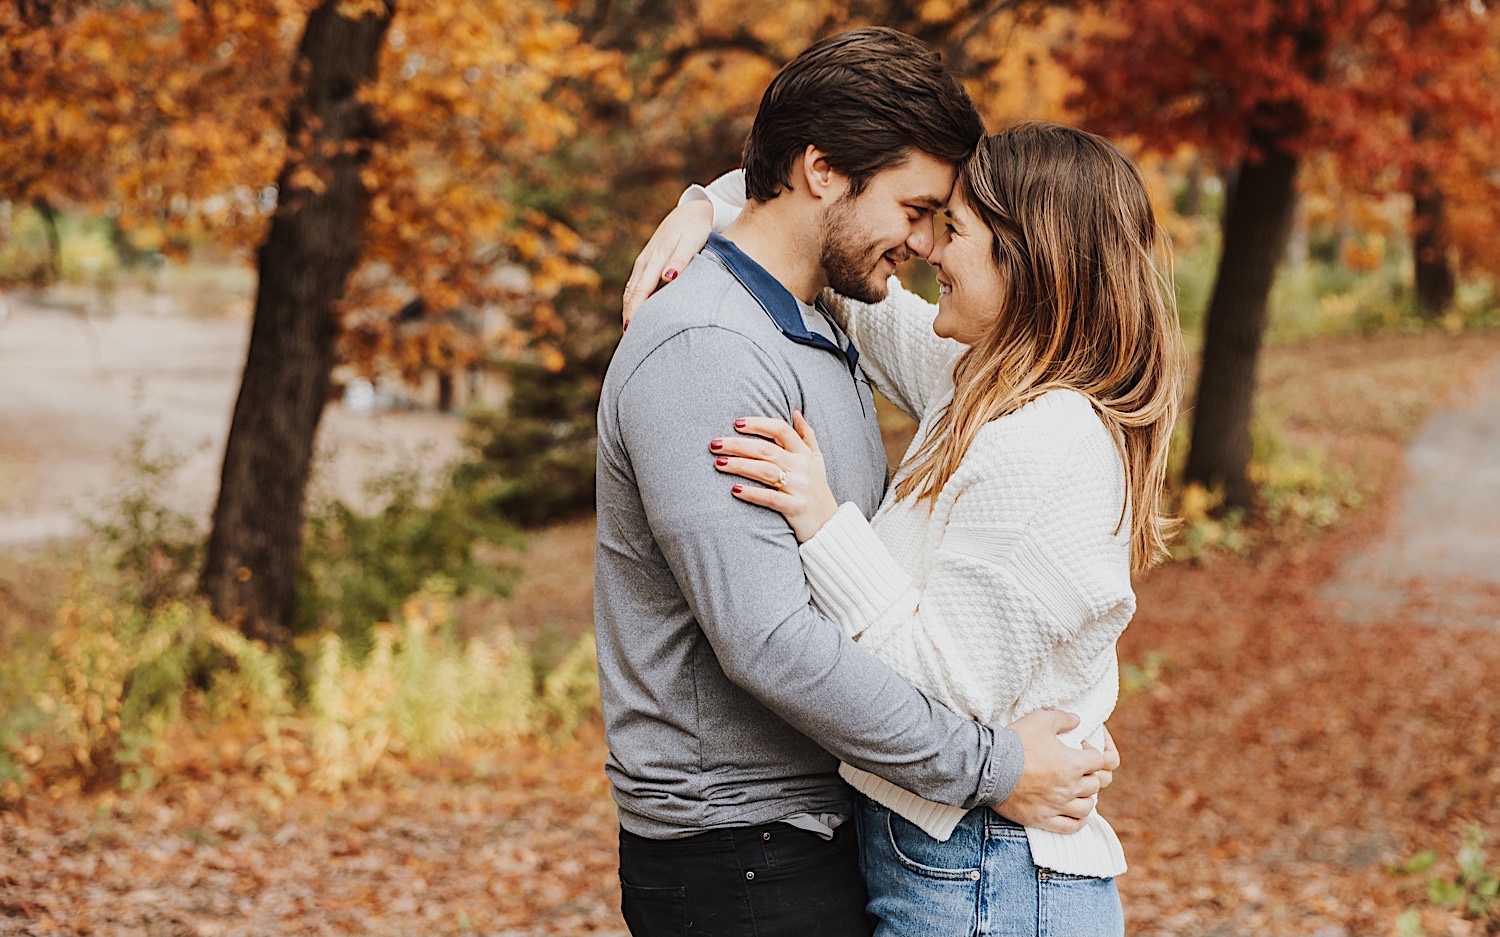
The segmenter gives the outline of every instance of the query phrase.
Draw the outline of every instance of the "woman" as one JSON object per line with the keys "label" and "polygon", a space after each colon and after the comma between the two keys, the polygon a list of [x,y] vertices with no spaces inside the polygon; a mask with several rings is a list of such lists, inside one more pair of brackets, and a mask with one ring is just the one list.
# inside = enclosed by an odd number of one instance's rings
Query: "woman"
{"label": "woman", "polygon": [[[984,140],[959,176],[946,226],[929,256],[941,290],[937,310],[892,279],[888,299],[873,306],[826,294],[829,311],[861,350],[870,378],[920,426],[879,511],[869,521],[830,494],[813,429],[796,413],[793,424],[751,415],[735,423],[738,434],[709,443],[719,471],[761,484],[733,483],[732,496],[783,513],[797,536],[814,601],[831,620],[909,679],[957,711],[1001,725],[1043,706],[1075,711],[1083,722],[1065,740],[1104,747],[1104,726],[1118,695],[1115,643],[1136,608],[1129,575],[1153,565],[1163,553],[1166,523],[1158,506],[1182,371],[1180,335],[1169,288],[1155,255],[1167,253],[1139,175],[1126,156],[1102,138],[1052,123],[1027,122]],[[1029,933],[1121,934],[1124,920],[1113,879],[1126,868],[1118,837],[1097,812],[1072,836],[1019,827],[992,812],[934,804],[846,764],[841,772],[860,793],[861,861],[879,934]],[[677,216],[662,225],[654,244],[703,241],[708,233]],[[648,259],[636,272],[655,275]]]}

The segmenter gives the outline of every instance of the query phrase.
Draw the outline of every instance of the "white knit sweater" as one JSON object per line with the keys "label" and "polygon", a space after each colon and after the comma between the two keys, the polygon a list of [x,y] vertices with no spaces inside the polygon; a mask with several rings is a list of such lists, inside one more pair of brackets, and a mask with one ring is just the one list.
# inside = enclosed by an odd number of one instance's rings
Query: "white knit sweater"
{"label": "white knit sweater", "polygon": [[[1082,723],[1063,741],[1102,747],[1102,727],[1117,701],[1118,675],[1115,642],[1135,611],[1130,579],[1129,515],[1121,522],[1126,493],[1124,467],[1111,435],[1083,395],[1055,390],[982,428],[934,504],[895,499],[895,482],[870,522],[848,503],[801,549],[815,605],[850,636],[950,708],[982,721],[1004,724],[1049,705],[1077,713]],[[920,446],[952,393],[952,365],[965,346],[932,333],[936,308],[891,278],[887,300],[867,306],[825,290],[823,301],[856,344],[868,376],[894,404],[921,423],[907,456]],[[1068,836],[1027,828],[1035,864],[1064,873],[1106,877],[1125,872],[1124,852],[1111,826],[1095,811],[1082,831]],[[856,788],[941,840],[948,839],[965,810],[929,801],[846,764],[840,772]],[[718,229],[733,218],[744,186],[733,172],[711,186]]]}
{"label": "white knit sweater", "polygon": [[[1102,746],[1102,727],[1118,699],[1116,640],[1133,614],[1128,515],[1120,525],[1126,493],[1124,467],[1111,435],[1083,395],[1056,390],[983,427],[933,505],[895,498],[895,484],[870,522],[848,503],[801,550],[815,604],[848,634],[949,707],[983,721],[1003,724],[1050,705],[1079,714],[1081,725],[1063,740]],[[871,307],[825,292],[824,300],[859,347],[870,378],[894,403],[921,422],[908,456],[922,443],[952,392],[952,364],[964,347],[930,331],[936,309],[892,278],[888,300]],[[1078,834],[1064,835],[1027,828],[1035,863],[1071,875],[1115,876],[1125,871],[1124,853],[1112,828],[1096,811]],[[924,800],[873,775],[845,765],[841,772],[856,788],[944,841],[966,811]]]}

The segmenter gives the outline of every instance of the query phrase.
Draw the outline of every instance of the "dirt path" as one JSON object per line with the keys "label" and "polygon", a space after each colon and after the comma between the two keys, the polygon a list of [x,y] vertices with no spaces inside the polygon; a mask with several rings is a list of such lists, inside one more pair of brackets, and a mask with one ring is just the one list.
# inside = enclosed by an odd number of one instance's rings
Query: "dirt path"
{"label": "dirt path", "polygon": [[1356,623],[1399,622],[1445,627],[1500,629],[1500,361],[1499,357],[1481,373],[1460,405],[1436,411],[1406,450],[1406,476],[1391,519],[1379,536],[1346,557],[1320,594],[1342,619]]}
{"label": "dirt path", "polygon": [[[171,295],[131,294],[118,297],[113,314],[88,313],[88,301],[13,293],[0,298],[6,312],[0,319],[0,548],[34,545],[80,533],[80,516],[118,483],[116,457],[146,417],[157,419],[149,434],[155,445],[189,456],[167,499],[173,507],[206,520],[215,496],[222,453],[249,336],[249,319],[244,313],[213,317],[189,316]],[[331,404],[321,424],[314,487],[358,502],[368,478],[411,463],[434,467],[458,455],[459,420],[431,412],[393,412],[361,416]]]}

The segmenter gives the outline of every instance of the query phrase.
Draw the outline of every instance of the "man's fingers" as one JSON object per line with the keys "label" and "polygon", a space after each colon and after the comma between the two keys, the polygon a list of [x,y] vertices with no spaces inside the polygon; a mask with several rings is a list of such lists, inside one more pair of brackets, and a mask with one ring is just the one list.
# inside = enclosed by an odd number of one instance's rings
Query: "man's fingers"
{"label": "man's fingers", "polygon": [[1077,728],[1081,721],[1077,714],[1063,710],[1053,710],[1053,715],[1059,719],[1057,732],[1060,734]]}
{"label": "man's fingers", "polygon": [[1067,802],[1059,811],[1061,816],[1083,821],[1092,813],[1095,807],[1095,800],[1091,797],[1079,797]]}
{"label": "man's fingers", "polygon": [[1098,779],[1101,791],[1112,783],[1112,779],[1113,772],[1110,770],[1100,770],[1093,775]]}
{"label": "man's fingers", "polygon": [[1077,763],[1080,773],[1091,774],[1103,770],[1111,770],[1108,757],[1085,741],[1078,753],[1079,757]]}
{"label": "man's fingers", "polygon": [[1097,773],[1090,773],[1081,778],[1073,793],[1077,797],[1081,797],[1090,798],[1096,796],[1102,786]]}
{"label": "man's fingers", "polygon": [[1118,751],[1113,745],[1111,740],[1106,734],[1105,746],[1102,750],[1096,749],[1087,740],[1082,743],[1083,750],[1087,752],[1098,751],[1102,760],[1102,767],[1098,770],[1112,771],[1120,767],[1120,757]]}
{"label": "man's fingers", "polygon": [[1076,833],[1083,829],[1086,824],[1084,819],[1060,815],[1047,818],[1033,825],[1041,829],[1060,834],[1069,835]]}

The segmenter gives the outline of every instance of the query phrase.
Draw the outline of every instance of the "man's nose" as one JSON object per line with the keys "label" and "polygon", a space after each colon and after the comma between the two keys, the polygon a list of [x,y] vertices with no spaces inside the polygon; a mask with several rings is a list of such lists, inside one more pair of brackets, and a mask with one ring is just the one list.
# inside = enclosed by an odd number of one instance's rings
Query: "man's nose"
{"label": "man's nose", "polygon": [[925,219],[915,225],[906,242],[906,246],[911,252],[924,259],[928,257],[934,245],[933,223],[931,219]]}

